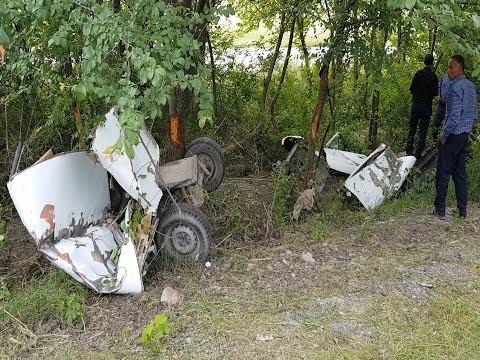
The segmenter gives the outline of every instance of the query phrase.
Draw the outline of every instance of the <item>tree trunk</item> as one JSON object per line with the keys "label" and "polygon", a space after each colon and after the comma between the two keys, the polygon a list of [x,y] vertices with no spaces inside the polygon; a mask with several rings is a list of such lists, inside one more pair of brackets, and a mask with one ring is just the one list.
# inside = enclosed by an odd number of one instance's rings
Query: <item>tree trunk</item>
{"label": "tree trunk", "polygon": [[309,54],[306,42],[304,30],[304,19],[303,15],[299,15],[298,17],[297,15],[297,29],[301,45],[301,49],[302,49],[305,66],[305,68],[309,69]]}
{"label": "tree trunk", "polygon": [[403,18],[400,10],[398,15],[397,30],[397,48],[399,52],[398,60],[401,64],[404,61],[403,54],[404,51],[402,46],[403,38],[403,32],[402,28],[403,24]]}
{"label": "tree trunk", "polygon": [[[169,118],[167,124],[168,130],[166,162],[177,160],[183,158],[186,139],[185,136],[187,123],[192,111],[193,96],[192,91],[188,89],[182,90],[177,86],[171,92],[169,104]],[[207,32],[207,23],[198,24],[196,28],[191,30],[185,29],[185,31],[191,31],[200,44],[200,54],[204,54]],[[197,13],[202,14],[208,6],[205,0],[200,0],[194,5],[191,0],[181,0],[178,4]],[[196,68],[192,68],[186,71],[192,75],[196,73]],[[203,57],[195,59],[196,64],[204,61]]]}
{"label": "tree trunk", "polygon": [[[332,76],[330,79],[330,86],[329,90],[331,102],[331,105],[332,111],[335,111],[335,103],[337,91],[337,74],[339,58],[338,58],[333,61],[332,62]],[[337,125],[333,119],[335,118],[333,116],[332,118],[332,124],[330,127],[331,131],[335,134],[335,129]]]}
{"label": "tree trunk", "polygon": [[210,60],[211,66],[212,90],[213,96],[213,100],[214,114],[216,119],[220,118],[219,117],[218,115],[217,98],[217,91],[216,76],[216,72],[215,61],[213,53],[213,47],[211,41],[211,39],[208,32],[207,33],[207,40],[209,51]]}
{"label": "tree trunk", "polygon": [[261,108],[264,109],[265,107],[268,90],[272,77],[275,66],[279,55],[281,44],[285,30],[286,12],[282,12],[281,20],[277,42],[273,56],[271,61],[269,70],[266,78],[264,81],[262,94],[261,101]]}
{"label": "tree trunk", "polygon": [[433,31],[432,38],[430,44],[430,53],[433,55],[435,47],[436,42],[437,30],[437,26],[435,26]]}
{"label": "tree trunk", "polygon": [[322,65],[320,72],[320,87],[315,110],[312,117],[310,121],[310,135],[308,152],[307,161],[307,166],[305,182],[304,186],[306,190],[311,187],[313,179],[314,173],[314,169],[315,151],[318,131],[328,89],[328,79],[329,63]]}
{"label": "tree trunk", "polygon": [[[377,146],[378,123],[379,117],[380,91],[380,82],[379,82],[382,77],[382,65],[376,67],[376,71],[374,87],[373,95],[372,100],[372,107],[370,120],[369,127],[369,134],[368,138],[369,148],[373,151]],[[388,30],[385,30],[383,40],[381,47],[381,54],[382,60],[385,55],[385,49],[389,34]]]}
{"label": "tree trunk", "polygon": [[270,115],[273,126],[276,127],[274,116],[274,108],[277,101],[284,82],[289,61],[293,42],[296,19],[295,15],[292,20],[290,31],[289,41],[285,60],[278,86],[277,91],[270,103],[268,111]]}
{"label": "tree trunk", "polygon": [[369,147],[373,151],[377,146],[378,121],[379,117],[380,90],[376,88],[373,93],[371,114],[369,126],[369,133],[368,137]]}
{"label": "tree trunk", "polygon": [[182,90],[177,86],[172,92],[169,107],[168,132],[167,157],[166,160],[168,162],[180,159],[184,156],[186,125],[191,112],[193,93],[187,89]]}
{"label": "tree trunk", "polygon": [[[116,13],[120,12],[121,8],[121,0],[113,0],[113,8],[115,13]],[[125,44],[120,40],[117,46],[117,52],[121,55],[123,55],[125,50]]]}
{"label": "tree trunk", "polygon": [[[354,50],[353,59],[353,75],[355,94],[357,94],[358,85],[358,81],[360,76],[360,63],[358,54],[357,50]],[[358,32],[359,34],[358,28],[359,27],[355,26],[353,32],[353,36],[354,42],[358,37]],[[358,8],[357,3],[354,7],[353,11],[353,15],[355,19],[357,19],[358,13]]]}

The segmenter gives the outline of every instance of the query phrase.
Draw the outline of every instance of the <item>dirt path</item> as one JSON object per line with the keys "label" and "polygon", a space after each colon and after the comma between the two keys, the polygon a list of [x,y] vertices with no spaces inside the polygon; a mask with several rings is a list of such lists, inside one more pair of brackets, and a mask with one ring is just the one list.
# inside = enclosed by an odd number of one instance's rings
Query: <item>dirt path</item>
{"label": "dirt path", "polygon": [[[152,270],[147,277],[145,292],[139,296],[90,296],[86,311],[87,327],[83,332],[62,328],[60,323],[41,324],[34,330],[37,336],[44,335],[50,340],[35,344],[17,329],[1,332],[12,357],[28,358],[152,358],[205,359],[419,359],[425,358],[472,359],[480,355],[480,207],[472,204],[468,221],[462,222],[450,217],[444,222],[426,215],[426,210],[419,210],[380,222],[366,221],[363,225],[318,231],[319,218],[315,215],[301,223],[292,226],[280,236],[257,241],[244,233],[237,234],[213,249],[210,269],[204,266]],[[166,313],[174,332],[163,343],[165,353],[153,354],[140,345],[139,334],[157,314]],[[177,307],[168,309],[160,302],[161,292],[167,285],[181,292],[182,302]],[[249,210],[239,209],[240,215]],[[226,237],[216,239],[217,244]]]}

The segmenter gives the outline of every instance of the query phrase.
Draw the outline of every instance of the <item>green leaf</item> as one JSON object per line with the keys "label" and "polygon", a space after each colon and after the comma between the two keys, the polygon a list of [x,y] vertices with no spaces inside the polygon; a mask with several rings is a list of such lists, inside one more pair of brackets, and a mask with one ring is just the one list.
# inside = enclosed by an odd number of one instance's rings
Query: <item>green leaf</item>
{"label": "green leaf", "polygon": [[86,88],[84,84],[73,85],[72,89],[74,97],[79,101],[82,101],[86,99]]}
{"label": "green leaf", "polygon": [[472,73],[472,77],[478,77],[476,76],[480,75],[480,67],[476,68]]}
{"label": "green leaf", "polygon": [[472,14],[473,20],[473,22],[476,29],[480,28],[480,16],[474,14],[473,16]]}
{"label": "green leaf", "polygon": [[128,141],[125,141],[124,144],[125,152],[127,156],[131,159],[135,158],[134,157],[134,152],[132,144]]}
{"label": "green leaf", "polygon": [[414,8],[416,3],[416,0],[406,0],[405,7],[410,10]]}
{"label": "green leaf", "polygon": [[8,36],[5,31],[4,31],[2,27],[0,27],[0,43],[4,45],[4,46],[8,46],[10,44],[10,40]]}
{"label": "green leaf", "polygon": [[139,141],[139,137],[138,133],[128,128],[125,130],[127,137],[127,138],[131,144],[136,145],[138,145]]}
{"label": "green leaf", "polygon": [[166,315],[164,314],[157,316],[154,321],[156,325],[160,325],[166,323],[168,319]]}

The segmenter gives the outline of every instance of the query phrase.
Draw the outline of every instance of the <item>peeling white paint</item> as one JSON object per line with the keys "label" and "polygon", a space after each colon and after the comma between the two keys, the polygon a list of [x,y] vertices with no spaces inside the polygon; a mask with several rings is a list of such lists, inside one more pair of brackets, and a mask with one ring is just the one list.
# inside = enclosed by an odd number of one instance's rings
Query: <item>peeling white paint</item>
{"label": "peeling white paint", "polygon": [[110,153],[107,148],[115,145],[121,135],[122,130],[114,107],[106,115],[106,121],[103,126],[98,126],[92,144],[92,149],[96,154],[103,167],[113,176],[124,190],[131,196],[140,203],[142,207],[152,213],[156,213],[159,202],[162,196],[162,191],[156,183],[156,170],[159,164],[160,152],[158,145],[150,133],[143,129],[138,133],[142,140],[138,145],[133,146],[134,154],[134,158],[130,159],[126,154]]}
{"label": "peeling white paint", "polygon": [[[78,281],[101,293],[140,293],[143,287],[133,243],[130,239],[124,240],[121,230],[116,222],[108,221],[107,213],[110,203],[107,172],[100,164],[92,160],[91,153],[85,152],[73,152],[61,154],[30,167],[12,177],[7,185],[10,194],[21,220],[33,238],[38,248],[52,263],[65,271]],[[118,265],[114,263],[113,254],[120,251]]]}
{"label": "peeling white paint", "polygon": [[339,150],[324,148],[324,151],[326,155],[327,166],[328,165],[330,169],[346,174],[350,175],[367,157],[366,155],[360,154]]}
{"label": "peeling white paint", "polygon": [[358,166],[345,182],[345,186],[350,192],[356,196],[365,207],[370,210],[377,207],[399,190],[406,178],[410,170],[414,166],[416,159],[414,156],[408,156],[397,158],[390,148],[383,143]]}
{"label": "peeling white paint", "polygon": [[324,148],[327,164],[330,169],[343,173],[350,175],[367,157],[366,155],[351,152],[340,150],[340,144],[341,140],[340,138],[340,134],[337,132],[327,143]]}

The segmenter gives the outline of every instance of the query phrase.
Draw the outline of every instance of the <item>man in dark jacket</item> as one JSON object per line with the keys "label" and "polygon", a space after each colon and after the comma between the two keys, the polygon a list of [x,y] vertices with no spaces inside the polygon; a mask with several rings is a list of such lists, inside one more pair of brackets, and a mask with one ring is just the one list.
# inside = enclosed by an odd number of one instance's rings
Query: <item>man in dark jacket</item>
{"label": "man in dark jacket", "polygon": [[[438,79],[433,69],[433,55],[427,54],[424,59],[425,67],[421,70],[417,71],[410,86],[410,91],[412,94],[412,104],[411,115],[409,123],[409,130],[407,139],[406,150],[407,155],[414,155],[419,158],[424,150],[429,123],[432,112],[432,99],[438,96]],[[414,143],[416,131],[419,124],[419,136],[417,148],[414,153]]]}

